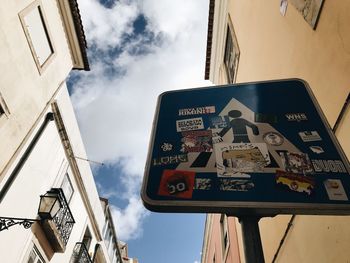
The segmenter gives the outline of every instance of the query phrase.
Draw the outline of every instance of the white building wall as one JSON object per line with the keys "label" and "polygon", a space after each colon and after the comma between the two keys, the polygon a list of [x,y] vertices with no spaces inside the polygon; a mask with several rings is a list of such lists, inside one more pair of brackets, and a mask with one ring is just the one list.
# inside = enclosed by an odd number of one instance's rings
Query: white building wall
{"label": "white building wall", "polygon": [[68,45],[58,7],[57,1],[41,1],[43,10],[47,21],[47,27],[50,33],[52,42],[54,49],[54,56],[48,67],[40,75],[34,60],[19,17],[21,11],[35,1],[31,0],[24,0],[22,1],[7,1],[0,6],[0,52],[1,56],[0,65],[1,70],[0,87],[0,91],[3,98],[9,109],[9,114],[5,121],[0,121],[0,138],[6,138],[7,143],[0,143],[0,181],[4,180],[3,179],[6,166],[20,144],[31,129],[46,105],[62,82],[64,81],[72,68],[72,62]]}
{"label": "white building wall", "polygon": [[[86,226],[88,226],[92,235],[92,240],[89,251],[92,258],[94,247],[98,241],[104,247],[104,242],[97,239],[92,226],[93,223],[87,212],[82,198],[82,194],[79,190],[61,142],[55,122],[53,121],[48,124],[41,137],[28,158],[0,205],[1,216],[28,218],[36,218],[40,199],[40,195],[44,194],[53,187],[59,188],[67,171],[74,189],[74,193],[69,204],[71,211],[76,222],[73,227],[66,249],[65,253],[55,253],[50,262],[68,262],[73,252],[73,249],[76,242],[81,242],[85,232]],[[0,248],[1,262],[21,262],[25,260],[31,247],[32,240],[36,240],[33,230],[25,229],[21,226],[14,226],[0,233]],[[66,88],[60,90],[60,92],[56,98],[62,114],[71,142],[74,142],[74,151],[82,157],[86,157],[75,118]],[[78,164],[86,188],[89,194],[88,198],[91,202],[101,233],[104,222],[104,214],[99,199],[92,173],[86,161],[80,161]],[[11,167],[8,172],[11,173],[17,164],[19,159],[18,157]],[[108,257],[106,259],[108,263]]]}
{"label": "white building wall", "polygon": [[[37,218],[40,196],[52,188],[59,188],[67,171],[74,190],[73,196],[69,203],[75,222],[64,253],[54,253],[43,235],[41,226],[36,222],[30,229],[25,229],[19,225],[0,232],[0,262],[27,262],[30,251],[35,243],[45,260],[58,263],[69,262],[76,242],[81,242],[88,226],[92,237],[89,254],[92,258],[96,243],[100,246],[96,262],[110,262],[107,249],[101,233],[105,222],[105,218],[89,163],[73,157],[87,158],[77,123],[66,86],[65,80],[73,66],[69,42],[75,37],[71,35],[67,38],[64,26],[69,27],[74,25],[62,22],[59,5],[67,0],[23,0],[19,1],[8,1],[0,7],[0,67],[2,71],[0,78],[0,102],[2,107],[6,106],[6,114],[0,116],[0,136],[5,139],[0,141],[0,191],[2,191],[9,178],[44,121],[46,114],[53,111],[50,103],[57,102],[74,156],[69,156],[63,145],[55,121],[50,121],[27,159],[4,196],[0,203],[0,217]],[[54,52],[44,69],[39,70],[36,64],[21,21],[21,15],[32,3],[39,3],[43,12]],[[74,55],[81,59],[84,55],[79,53]],[[74,28],[69,28],[68,32],[75,32]]]}
{"label": "white building wall", "polygon": [[[74,114],[74,110],[71,103],[67,90],[66,84],[63,84],[62,92],[67,94],[63,96],[67,99],[61,99],[59,102],[59,107],[62,115],[65,116],[64,123],[69,133],[70,140],[75,156],[83,158],[88,158],[85,150],[84,144],[81,137],[79,127]],[[80,159],[76,159],[80,172],[83,176],[82,177],[91,205],[94,211],[96,211],[95,215],[100,228],[101,232],[105,221],[104,214],[98,194],[96,186],[91,169],[89,162]]]}

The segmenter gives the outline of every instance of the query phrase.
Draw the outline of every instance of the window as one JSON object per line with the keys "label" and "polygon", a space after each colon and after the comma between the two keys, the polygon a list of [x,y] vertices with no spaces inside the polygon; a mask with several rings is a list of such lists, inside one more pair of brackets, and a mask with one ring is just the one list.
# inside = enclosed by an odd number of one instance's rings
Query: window
{"label": "window", "polygon": [[0,117],[4,114],[5,114],[4,108],[3,110],[1,103],[0,105]]}
{"label": "window", "polygon": [[44,260],[36,246],[34,245],[30,253],[27,263],[45,263],[45,260]]}
{"label": "window", "polygon": [[19,16],[29,45],[36,64],[40,73],[42,72],[44,68],[47,64],[52,56],[54,52],[53,46],[51,42],[46,20],[43,11],[42,5],[40,1],[35,1],[35,2],[22,11]]}
{"label": "window", "polygon": [[90,228],[86,228],[86,230],[83,238],[83,242],[87,250],[88,252],[91,244],[92,238],[91,233],[89,229]]}
{"label": "window", "polygon": [[108,253],[110,259],[116,260],[117,259],[114,259],[117,252],[116,243],[111,227],[112,227],[107,218],[102,232],[103,234],[105,243]]}
{"label": "window", "polygon": [[225,45],[224,59],[224,63],[226,70],[227,79],[228,83],[234,83],[236,78],[236,74],[238,66],[239,54],[239,50],[236,38],[232,26],[228,25],[227,27],[227,31]]}
{"label": "window", "polygon": [[116,253],[116,250],[115,245],[113,241],[113,239],[108,249],[108,254],[110,259],[112,259],[114,254]]}
{"label": "window", "polygon": [[106,246],[107,250],[108,249],[110,244],[112,240],[112,234],[110,228],[108,227],[105,233],[104,238]]}
{"label": "window", "polygon": [[61,186],[61,188],[63,192],[66,199],[67,203],[69,203],[71,199],[74,192],[74,190],[71,182],[67,173],[64,176]]}
{"label": "window", "polygon": [[3,98],[1,92],[0,95],[0,120],[3,116],[4,117],[9,115],[9,111],[5,102]]}
{"label": "window", "polygon": [[229,245],[229,238],[228,227],[227,216],[223,214],[222,213],[220,220],[221,237],[222,243],[222,248],[223,258],[225,262],[227,256]]}

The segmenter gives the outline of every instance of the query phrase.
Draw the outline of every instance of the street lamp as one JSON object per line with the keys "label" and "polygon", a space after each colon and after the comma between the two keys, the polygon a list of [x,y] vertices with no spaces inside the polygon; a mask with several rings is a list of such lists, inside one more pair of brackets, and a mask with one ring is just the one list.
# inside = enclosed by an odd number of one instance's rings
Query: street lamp
{"label": "street lamp", "polygon": [[57,213],[62,206],[62,204],[59,198],[59,191],[54,189],[49,191],[44,195],[40,195],[40,200],[38,212],[40,219],[17,218],[11,217],[0,217],[0,231],[6,230],[15,225],[22,225],[25,229],[29,229],[35,222],[46,220],[51,220]]}
{"label": "street lamp", "polygon": [[47,192],[45,195],[41,195],[40,197],[40,201],[39,205],[38,214],[41,220],[46,220],[46,219],[50,220],[55,217],[55,216],[62,206],[62,204],[59,198],[59,191],[55,189],[51,189],[53,190]]}

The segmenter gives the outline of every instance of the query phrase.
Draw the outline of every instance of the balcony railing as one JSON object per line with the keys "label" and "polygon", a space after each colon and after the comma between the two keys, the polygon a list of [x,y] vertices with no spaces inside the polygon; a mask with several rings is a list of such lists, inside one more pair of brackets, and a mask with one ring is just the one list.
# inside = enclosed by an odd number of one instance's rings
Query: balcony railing
{"label": "balcony railing", "polygon": [[88,253],[87,249],[84,243],[82,242],[77,242],[74,248],[73,253],[71,258],[70,263],[91,263],[93,262],[90,257]]}
{"label": "balcony railing", "polygon": [[42,222],[42,225],[47,238],[49,241],[52,247],[55,252],[64,252],[66,245],[71,234],[72,229],[75,221],[69,207],[63,192],[61,188],[52,188],[48,193],[57,195],[59,200],[61,204],[61,207],[52,220],[46,220]]}

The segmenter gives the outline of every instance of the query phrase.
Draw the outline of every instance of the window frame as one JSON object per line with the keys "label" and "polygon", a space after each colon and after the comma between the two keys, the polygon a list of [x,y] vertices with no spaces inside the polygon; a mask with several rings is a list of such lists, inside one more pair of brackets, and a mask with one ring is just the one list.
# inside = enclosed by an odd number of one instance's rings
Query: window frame
{"label": "window frame", "polygon": [[[68,172],[66,172],[63,177],[62,182],[61,181],[60,187],[62,190],[65,196],[67,203],[69,204],[72,199],[73,196],[75,191],[73,185],[69,176]],[[63,189],[64,189],[63,186],[66,181],[67,183],[71,188],[72,190],[70,197],[66,196],[66,194]]]}
{"label": "window frame", "polygon": [[[240,52],[236,36],[231,20],[230,16],[228,16],[227,23],[226,32],[224,42],[223,62],[225,70],[227,82],[230,84],[236,83],[236,79],[238,68],[240,53]],[[228,54],[228,40],[231,40],[231,43],[230,43],[232,47],[229,52],[234,54]]]}
{"label": "window frame", "polygon": [[0,126],[1,126],[3,122],[9,118],[9,115],[10,113],[6,103],[0,91]]}
{"label": "window frame", "polygon": [[42,263],[44,263],[48,262],[48,259],[42,255],[46,255],[41,250],[40,246],[38,246],[38,245],[33,239],[26,253],[26,255],[22,262],[24,263],[28,263],[31,256],[33,252],[37,255],[36,256],[34,263],[36,263],[41,262],[37,260],[41,260]]}
{"label": "window frame", "polygon": [[87,250],[87,252],[89,252],[92,241],[92,235],[90,230],[88,226],[87,226],[85,230],[84,235],[82,240],[82,244],[83,242]]}
{"label": "window frame", "polygon": [[[52,36],[48,27],[48,22],[46,18],[45,12],[41,0],[36,0],[33,2],[19,13],[19,16],[21,23],[23,29],[32,55],[40,75],[42,74],[51,62],[56,54],[54,44],[53,46]],[[31,37],[25,20],[25,17],[35,10],[35,9],[39,9],[38,10],[44,31],[45,31],[46,39],[51,50],[50,54],[42,64],[40,62]]]}

